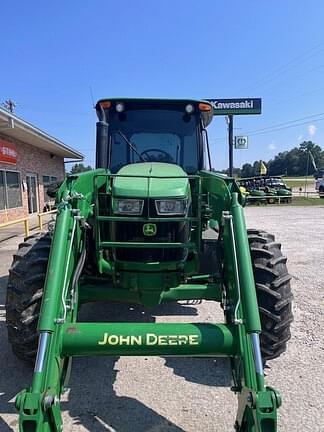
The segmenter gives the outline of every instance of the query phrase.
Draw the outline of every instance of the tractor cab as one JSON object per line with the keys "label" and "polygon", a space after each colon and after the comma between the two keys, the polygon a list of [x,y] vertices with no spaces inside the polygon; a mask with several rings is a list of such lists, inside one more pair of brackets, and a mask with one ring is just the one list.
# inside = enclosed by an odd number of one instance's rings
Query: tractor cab
{"label": "tractor cab", "polygon": [[188,174],[193,174],[206,167],[209,154],[206,126],[212,121],[213,111],[211,104],[203,101],[187,100],[133,99],[110,99],[108,100],[101,100],[96,104],[96,109],[99,120],[97,124],[97,167],[108,168],[112,173],[116,173],[125,165],[137,163],[154,162],[173,164],[180,166]]}
{"label": "tractor cab", "polygon": [[[202,232],[208,221],[202,218],[202,207],[207,208],[207,202],[202,204],[201,195],[202,181],[200,175],[210,160],[206,128],[213,118],[213,108],[209,102],[191,100],[107,99],[98,101],[96,108],[99,119],[97,126],[97,169],[104,169],[103,173],[97,175],[98,182],[96,187],[98,199],[96,210],[97,224],[96,239],[99,269],[100,274],[117,274],[122,288],[130,290],[137,290],[143,303],[151,305],[160,301],[161,292],[179,284],[188,276],[199,272],[199,260],[198,256],[202,249],[201,242]],[[148,274],[155,277],[158,288],[153,294],[150,289],[148,295],[145,288]]]}

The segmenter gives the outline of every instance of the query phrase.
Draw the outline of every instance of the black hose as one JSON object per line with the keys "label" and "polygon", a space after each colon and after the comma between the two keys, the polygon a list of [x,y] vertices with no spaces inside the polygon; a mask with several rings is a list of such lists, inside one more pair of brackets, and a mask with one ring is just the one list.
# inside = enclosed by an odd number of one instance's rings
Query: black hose
{"label": "black hose", "polygon": [[84,246],[78,261],[72,280],[71,292],[74,293],[81,274],[85,263],[87,252],[87,235],[85,231],[85,237]]}

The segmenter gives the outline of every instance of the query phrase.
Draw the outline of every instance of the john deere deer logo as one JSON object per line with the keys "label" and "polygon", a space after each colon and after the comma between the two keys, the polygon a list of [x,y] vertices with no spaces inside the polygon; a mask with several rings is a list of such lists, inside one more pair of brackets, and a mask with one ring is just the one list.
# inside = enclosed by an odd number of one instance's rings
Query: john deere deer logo
{"label": "john deere deer logo", "polygon": [[147,223],[143,225],[143,234],[146,236],[152,236],[156,235],[157,229],[156,225],[152,223]]}

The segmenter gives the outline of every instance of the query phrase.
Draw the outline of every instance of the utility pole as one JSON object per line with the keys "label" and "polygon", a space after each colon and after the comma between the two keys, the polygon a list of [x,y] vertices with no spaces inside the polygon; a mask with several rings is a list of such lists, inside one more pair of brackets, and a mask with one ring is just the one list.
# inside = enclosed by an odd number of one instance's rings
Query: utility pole
{"label": "utility pole", "polygon": [[234,115],[230,114],[227,116],[228,132],[228,136],[229,156],[229,176],[232,177],[233,175],[233,116]]}
{"label": "utility pole", "polygon": [[307,157],[306,170],[305,181],[304,192],[304,196],[307,197],[307,182],[308,178],[307,178],[309,170],[309,162],[310,156],[310,152],[308,149],[307,153]]}

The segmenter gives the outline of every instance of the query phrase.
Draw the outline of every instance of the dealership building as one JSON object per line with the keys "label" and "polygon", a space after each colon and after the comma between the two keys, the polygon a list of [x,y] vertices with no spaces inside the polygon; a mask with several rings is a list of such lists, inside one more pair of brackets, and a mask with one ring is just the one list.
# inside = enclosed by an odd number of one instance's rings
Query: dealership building
{"label": "dealership building", "polygon": [[47,206],[50,200],[46,193],[47,188],[51,183],[63,181],[65,174],[64,162],[69,160],[78,161],[83,160],[83,155],[50,135],[6,110],[0,108],[0,223],[11,221],[42,212]]}

